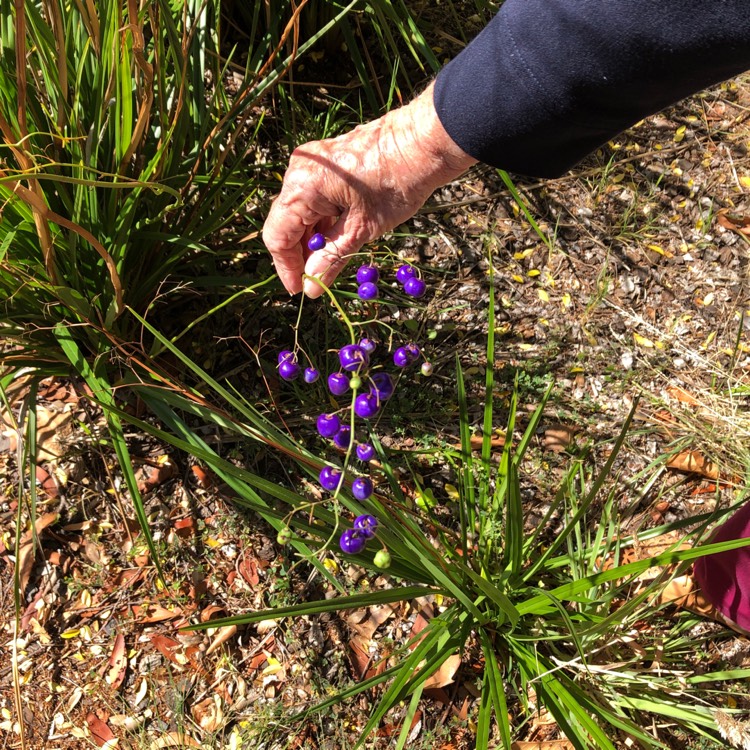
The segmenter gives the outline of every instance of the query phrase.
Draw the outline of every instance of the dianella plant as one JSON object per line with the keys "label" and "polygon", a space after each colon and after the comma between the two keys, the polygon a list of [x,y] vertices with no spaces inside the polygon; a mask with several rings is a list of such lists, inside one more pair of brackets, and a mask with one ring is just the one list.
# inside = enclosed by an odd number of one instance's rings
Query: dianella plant
{"label": "dianella plant", "polygon": [[[391,467],[391,454],[372,436],[381,472],[366,502],[378,539],[346,558],[382,576],[378,550],[388,550],[388,586],[352,595],[325,562],[346,519],[361,515],[364,508],[345,477],[331,502],[312,500],[301,488],[282,485],[224,458],[204,439],[206,425],[276,451],[313,483],[326,462],[282,429],[237,390],[196,364],[148,318],[149,306],[167,276],[196,283],[214,273],[216,254],[235,237],[232,221],[263,183],[243,165],[263,118],[253,105],[278,82],[293,60],[335,27],[352,52],[355,70],[365,79],[370,62],[358,41],[355,9],[379,22],[374,32],[386,51],[397,41],[387,24],[409,18],[402,3],[332,3],[315,34],[302,40],[298,33],[300,2],[285,25],[261,21],[262,3],[245,4],[253,33],[242,57],[221,48],[222,11],[218,0],[73,0],[0,0],[0,335],[4,343],[0,393],[14,371],[77,372],[104,411],[111,441],[155,563],[159,562],[135,480],[122,425],[126,422],[185,452],[212,469],[233,491],[238,504],[258,512],[338,594],[334,597],[210,622],[210,627],[316,614],[431,597],[440,604],[424,629],[383,657],[378,673],[321,701],[316,710],[372,690],[375,706],[356,747],[362,747],[389,711],[402,710],[403,728],[396,745],[403,748],[427,680],[455,655],[481,667],[469,678],[478,682],[477,747],[510,746],[536,714],[546,710],[575,748],[665,747],[658,730],[665,722],[712,741],[719,737],[714,712],[726,683],[750,677],[748,669],[689,676],[668,665],[692,646],[677,628],[660,641],[641,635],[634,649],[633,627],[662,615],[653,600],[659,583],[635,583],[647,569],[664,570],[662,578],[699,556],[747,544],[746,540],[671,550],[650,559],[622,564],[620,551],[633,540],[620,536],[614,467],[631,421],[629,416],[598,469],[585,452],[574,457],[543,520],[529,529],[522,495],[529,453],[545,409],[544,399],[520,429],[515,394],[507,409],[505,448],[497,461],[491,439],[497,418],[494,375],[494,298],[491,283],[481,451],[474,451],[469,403],[462,367],[455,363],[460,448],[444,448],[441,458],[454,469],[456,489],[454,522],[449,524],[426,503],[416,506]],[[122,363],[116,376],[119,392],[137,394],[158,422],[133,416],[114,395],[112,365]],[[432,66],[421,36],[410,23],[400,23],[400,44]],[[368,90],[373,109],[396,99],[403,73],[395,70],[384,90]],[[168,353],[190,385],[183,385],[148,353]],[[243,75],[230,95],[223,80],[235,64]],[[692,519],[696,542],[711,517]],[[688,524],[678,523],[649,531],[653,535]]]}
{"label": "dianella plant", "polygon": [[[251,35],[241,50],[223,41],[221,0],[154,1],[122,0],[0,0],[0,340],[0,391],[20,372],[41,376],[75,372],[87,380],[97,401],[114,405],[112,385],[123,371],[139,370],[155,352],[141,338],[141,325],[126,309],[146,313],[165,285],[216,289],[221,255],[234,254],[238,236],[257,236],[257,220],[243,209],[264,187],[259,168],[246,166],[263,118],[256,105],[281,80],[294,60],[323,37],[354,4],[338,9],[312,37],[299,40],[299,15],[292,13],[284,23]],[[106,422],[142,527],[148,532],[119,418],[109,411]],[[228,283],[222,294],[239,293]],[[232,72],[231,95],[225,83]],[[134,341],[141,356],[132,357]]]}
{"label": "dianella plant", "polygon": [[[273,166],[256,159],[257,139],[265,113],[256,105],[286,77],[293,63],[331,34],[348,38],[364,23],[377,30],[371,33],[395,44],[394,32],[421,67],[438,65],[403,3],[292,3],[284,2],[235,4],[219,0],[145,1],[141,0],[0,0],[0,303],[0,335],[15,348],[3,361],[20,366],[70,367],[53,333],[57,322],[70,327],[87,355],[111,352],[113,338],[126,341],[136,338],[124,306],[144,312],[167,278],[174,283],[218,276],[217,259],[242,237],[255,236],[261,220],[243,209],[279,189]],[[362,61],[353,36],[349,54]],[[362,81],[373,78],[357,64]],[[314,29],[304,20],[317,17]],[[387,102],[372,102],[376,110]]]}
{"label": "dianella plant", "polygon": [[[458,657],[473,667],[463,679],[477,682],[479,694],[476,717],[477,747],[510,747],[543,711],[575,748],[618,748],[626,742],[649,748],[669,747],[659,733],[667,726],[721,745],[715,714],[729,685],[750,675],[745,668],[695,676],[681,668],[695,649],[681,624],[664,628],[664,605],[657,602],[662,584],[697,557],[747,544],[747,540],[673,548],[647,559],[624,562],[623,553],[635,540],[621,533],[617,503],[623,490],[615,470],[634,412],[624,422],[621,433],[613,436],[602,464],[597,467],[591,446],[573,457],[542,520],[530,528],[527,518],[530,452],[550,394],[549,390],[520,430],[517,388],[507,405],[506,442],[499,458],[493,454],[496,391],[493,368],[487,366],[481,448],[477,452],[463,370],[456,362],[456,390],[459,409],[460,447],[441,449],[441,459],[453,467],[456,490],[451,524],[432,502],[415,502],[414,497],[430,497],[415,476],[415,492],[409,492],[391,467],[393,457],[372,434],[380,474],[363,502],[346,471],[329,501],[311,500],[296,481],[297,490],[281,486],[221,458],[191,426],[195,419],[270,445],[269,440],[314,483],[325,463],[311,451],[271,424],[230,385],[217,382],[164,338],[163,343],[202,384],[201,391],[225,403],[221,409],[188,392],[157,395],[146,382],[131,385],[159,416],[164,429],[131,419],[140,428],[188,452],[212,468],[235,492],[238,503],[258,513],[282,533],[279,540],[312,564],[340,595],[211,621],[211,627],[356,609],[432,597],[435,613],[423,629],[376,660],[371,675],[300,714],[299,719],[370,690],[375,706],[355,747],[363,746],[389,713],[397,711],[403,728],[396,746],[404,747],[426,683],[449,660]],[[388,577],[388,586],[352,595],[323,559],[339,553],[336,542],[344,520],[368,513],[368,545],[340,545],[348,562]],[[714,516],[709,514],[642,532],[640,540],[690,526],[689,538],[698,543]],[[490,312],[486,362],[494,362],[494,315]]]}

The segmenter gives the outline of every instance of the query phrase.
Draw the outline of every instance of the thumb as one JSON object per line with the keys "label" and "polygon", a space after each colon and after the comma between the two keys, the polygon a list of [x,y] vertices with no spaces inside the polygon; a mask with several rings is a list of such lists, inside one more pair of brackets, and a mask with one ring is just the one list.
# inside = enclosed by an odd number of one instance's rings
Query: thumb
{"label": "thumb", "polygon": [[[370,238],[362,225],[356,226],[351,220],[350,214],[346,211],[330,229],[326,236],[327,244],[322,250],[313,253],[308,257],[305,267],[305,275],[312,277],[319,277],[325,286],[330,286],[345,267],[350,260]],[[303,289],[306,296],[315,299],[323,293],[324,289],[311,278],[305,278]]]}

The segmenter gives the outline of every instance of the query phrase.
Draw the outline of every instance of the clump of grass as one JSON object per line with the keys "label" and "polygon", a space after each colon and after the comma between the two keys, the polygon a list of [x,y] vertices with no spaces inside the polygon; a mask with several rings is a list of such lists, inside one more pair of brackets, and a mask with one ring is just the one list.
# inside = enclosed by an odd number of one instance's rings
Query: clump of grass
{"label": "clump of grass", "polygon": [[[257,512],[278,529],[291,518],[293,549],[341,594],[337,598],[297,604],[211,622],[211,627],[335,611],[438,594],[446,604],[418,636],[389,655],[383,673],[346,688],[317,710],[375,688],[383,690],[357,745],[362,746],[384,717],[403,701],[408,701],[403,727],[412,724],[426,680],[453,655],[477,654],[483,668],[477,710],[477,746],[486,748],[493,737],[506,749],[523,733],[529,716],[542,705],[574,746],[612,748],[626,739],[648,747],[664,747],[657,729],[646,729],[640,718],[645,711],[712,742],[721,742],[713,711],[723,683],[748,677],[746,670],[708,674],[685,680],[678,670],[643,671],[643,658],[679,659],[689,645],[679,633],[631,649],[623,635],[634,622],[660,616],[649,603],[658,583],[627,599],[632,579],[649,568],[685,563],[703,554],[737,547],[747,540],[665,553],[652,559],[601,570],[600,559],[630,541],[620,538],[614,496],[605,489],[630,423],[626,422],[603,469],[593,473],[583,455],[572,464],[544,521],[530,535],[525,526],[520,480],[523,462],[543,412],[543,402],[514,444],[516,401],[511,403],[506,446],[498,466],[491,458],[494,373],[487,368],[481,454],[472,451],[468,401],[461,367],[456,370],[462,448],[443,454],[457,474],[456,524],[447,526],[426,507],[415,513],[380,448],[386,491],[371,502],[392,559],[390,588],[352,595],[321,561],[343,513],[356,513],[361,506],[344,491],[335,510],[221,457],[204,439],[195,421],[237,434],[295,460],[304,476],[314,477],[322,463],[232,388],[194,363],[145,317],[159,284],[169,272],[179,276],[212,272],[214,242],[261,183],[245,178],[241,160],[256,131],[244,115],[279,80],[293,56],[313,44],[358,4],[345,5],[306,41],[296,37],[296,15],[248,53],[243,84],[230,98],[223,87],[218,0],[175,6],[163,0],[144,5],[114,0],[94,4],[0,0],[0,127],[3,164],[0,174],[0,297],[3,303],[2,334],[13,347],[5,362],[47,372],[72,368],[85,380],[107,416],[110,435],[143,529],[148,528],[130,463],[123,428],[124,420],[207,463],[236,493],[239,503]],[[150,336],[156,347],[171,354],[200,388],[183,387],[143,352],[123,345],[138,332]],[[125,413],[116,399],[107,365],[121,356],[128,360],[117,387],[139,395],[163,427]],[[374,86],[367,94],[374,109],[398,96],[395,70],[386,93]],[[393,49],[386,31],[390,4],[372,4],[385,49]],[[494,362],[494,299],[491,292],[486,362]],[[422,43],[400,14],[401,36]],[[33,470],[33,416],[29,424],[28,472]],[[364,568],[376,571],[370,551],[355,558]],[[354,66],[362,76],[371,64],[362,51]],[[409,734],[404,729],[395,743],[403,749]],[[158,552],[149,539],[152,560],[158,565]]]}
{"label": "clump of grass", "polygon": [[[366,509],[379,519],[379,540],[392,554],[389,587],[348,595],[341,581],[322,562],[343,515],[360,513],[361,505],[344,490],[338,492],[337,505],[311,500],[298,487],[286,488],[221,458],[189,425],[196,418],[273,447],[298,463],[303,473],[313,479],[323,462],[273,425],[230,386],[218,383],[165,339],[161,342],[201,381],[203,397],[175,390],[158,396],[148,382],[132,386],[160,418],[166,430],[130,419],[142,429],[206,462],[237,493],[239,503],[256,511],[278,529],[289,524],[294,552],[310,562],[340,595],[331,599],[293,604],[210,622],[212,627],[252,623],[267,619],[306,616],[434,596],[444,602],[424,630],[383,657],[382,672],[346,688],[300,715],[299,719],[370,690],[376,703],[356,746],[361,748],[389,713],[407,701],[402,727],[410,727],[426,682],[452,655],[467,656],[482,666],[476,710],[477,746],[510,746],[523,735],[532,716],[543,707],[575,748],[615,748],[628,739],[648,748],[665,748],[669,736],[660,725],[663,721],[721,747],[714,711],[721,702],[725,684],[750,674],[744,669],[685,678],[692,652],[681,623],[664,632],[663,615],[654,601],[671,568],[679,572],[698,556],[748,544],[746,540],[669,550],[649,559],[618,565],[622,550],[635,540],[621,536],[614,466],[630,428],[634,410],[613,439],[608,459],[595,471],[585,450],[572,461],[541,524],[529,531],[520,494],[524,460],[544,412],[546,395],[516,440],[516,396],[511,401],[506,434],[508,438],[499,463],[492,459],[494,373],[487,368],[481,452],[473,451],[469,406],[462,370],[457,364],[456,385],[460,413],[461,449],[445,449],[443,459],[454,467],[457,496],[452,525],[427,502],[416,510],[391,468],[388,453],[378,446],[384,481]],[[645,531],[646,536],[690,527],[687,537],[698,545],[715,513]],[[494,358],[493,295],[490,290],[487,362]],[[372,549],[348,559],[376,572]],[[649,569],[660,571],[649,584],[635,581]],[[209,393],[225,402],[222,410],[207,403]],[[647,726],[641,717],[645,712],[661,720]],[[409,731],[402,731],[396,747],[404,748]],[[608,557],[615,561],[610,569],[601,564]],[[661,667],[648,669],[650,660]]]}
{"label": "clump of grass", "polygon": [[241,179],[241,148],[223,148],[239,132],[244,110],[266,83],[260,59],[247,66],[245,87],[230,108],[223,86],[219,52],[218,3],[174,5],[162,1],[142,6],[117,0],[96,3],[13,3],[3,0],[0,33],[0,127],[3,167],[0,176],[0,297],[4,305],[0,327],[15,350],[5,361],[38,367],[67,362],[53,335],[56,322],[70,327],[87,352],[100,355],[112,349],[111,338],[127,340],[134,334],[123,314],[126,304],[145,311],[160,283],[172,273],[188,276],[206,270],[210,239],[226,226],[257,187]]}

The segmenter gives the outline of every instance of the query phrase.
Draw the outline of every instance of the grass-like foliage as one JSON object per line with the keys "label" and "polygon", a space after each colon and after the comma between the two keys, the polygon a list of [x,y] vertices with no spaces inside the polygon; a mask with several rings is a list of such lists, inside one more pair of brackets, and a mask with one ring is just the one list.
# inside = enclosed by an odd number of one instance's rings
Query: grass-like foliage
{"label": "grass-like foliage", "polygon": [[[298,14],[286,15],[286,22],[250,39],[239,66],[236,47],[221,54],[221,4],[218,0],[140,3],[129,0],[66,3],[1,0],[0,7],[0,296],[3,306],[0,334],[16,346],[11,362],[39,367],[67,361],[52,332],[56,323],[74,327],[74,338],[82,342],[86,353],[101,354],[110,350],[113,339],[130,339],[129,318],[121,316],[127,304],[143,312],[170,273],[180,279],[213,272],[214,249],[232,241],[227,228],[261,185],[260,177],[249,175],[243,159],[252,147],[260,121],[247,119],[251,107],[280,80],[291,62],[335,26],[345,10],[339,9],[309,38],[299,40]],[[227,94],[224,80],[228,65],[242,72],[240,88]]]}
{"label": "grass-like foliage", "polygon": [[[189,3],[177,10],[164,1],[146,5],[109,0],[99,3],[15,2],[3,0],[0,69],[0,130],[2,134],[2,217],[0,221],[0,294],[5,301],[2,333],[19,345],[14,360],[31,364],[63,353],[52,345],[54,323],[79,326],[76,337],[85,339],[88,351],[100,353],[108,348],[106,334],[121,334],[120,316],[126,302],[140,308],[149,302],[157,286],[190,250],[231,215],[225,212],[218,222],[205,210],[194,211],[203,201],[220,202],[226,173],[214,168],[219,139],[209,137],[221,102],[210,96],[205,81],[219,78],[215,33],[208,19],[213,9]],[[204,179],[212,172],[213,184]]]}
{"label": "grass-like foliage", "polygon": [[[398,747],[403,748],[426,681],[455,653],[482,664],[481,693],[477,718],[477,747],[489,747],[494,740],[507,749],[540,710],[546,709],[575,748],[615,748],[628,738],[647,748],[667,747],[657,729],[661,721],[707,740],[719,741],[714,711],[724,683],[746,678],[750,671],[736,670],[685,678],[684,665],[694,649],[679,623],[670,628],[654,598],[669,575],[701,555],[745,545],[748,540],[670,550],[650,559],[622,564],[621,553],[633,540],[620,534],[617,512],[618,485],[612,471],[631,425],[628,417],[602,468],[595,470],[586,452],[574,458],[545,517],[533,531],[528,529],[521,499],[525,461],[546,404],[544,398],[517,439],[516,396],[511,400],[506,444],[499,461],[492,455],[494,375],[488,367],[482,450],[472,451],[469,406],[461,369],[457,365],[457,392],[460,409],[461,449],[446,449],[442,457],[455,467],[457,494],[454,525],[447,525],[428,504],[416,509],[391,471],[387,453],[379,446],[383,475],[380,490],[366,504],[379,520],[378,540],[391,551],[391,587],[351,595],[322,562],[346,519],[363,509],[345,488],[332,501],[321,502],[235,465],[219,456],[190,425],[197,419],[273,447],[295,461],[312,480],[323,463],[270,422],[228,385],[217,382],[138,315],[137,319],[199,379],[202,395],[186,389],[163,390],[165,376],[154,373],[160,391],[143,382],[132,386],[159,417],[166,430],[129,418],[142,430],[187,451],[212,468],[235,491],[239,503],[256,511],[278,529],[290,526],[294,550],[341,592],[340,596],[211,621],[211,627],[365,607],[434,595],[442,603],[425,629],[387,656],[380,672],[320,702],[315,711],[372,689],[377,699],[357,746],[362,746],[388,713],[408,702]],[[688,536],[699,543],[713,515],[690,519],[699,528]],[[373,550],[348,559],[374,571]],[[641,539],[688,525],[677,521],[641,535]],[[487,361],[494,361],[493,321],[490,315]],[[657,572],[650,584],[636,579],[651,568]],[[209,403],[217,398],[225,404],[221,410]],[[657,718],[649,728],[643,713]],[[107,411],[127,417],[111,404]]]}
{"label": "grass-like foliage", "polygon": [[[394,65],[389,79],[379,82],[359,35],[365,18],[384,58],[401,49],[427,69],[438,64],[403,3],[250,3],[240,10],[249,31],[241,85],[229,96],[223,81],[237,51],[222,49],[220,0],[137,2],[133,0],[0,0],[0,333],[6,345],[0,395],[15,370],[30,366],[41,374],[72,369],[85,380],[106,415],[110,437],[154,562],[159,565],[135,479],[122,426],[123,420],[206,463],[236,494],[238,501],[279,529],[290,526],[293,548],[341,593],[338,597],[209,622],[211,627],[355,608],[434,595],[443,603],[422,632],[389,656],[381,673],[345,689],[316,708],[372,690],[377,702],[356,747],[361,747],[388,713],[408,700],[397,748],[403,748],[426,681],[455,653],[482,665],[476,747],[510,746],[533,714],[545,708],[575,748],[616,748],[627,739],[646,748],[666,746],[640,717],[646,713],[714,741],[718,736],[712,709],[723,682],[750,676],[742,670],[688,677],[668,667],[690,648],[677,627],[658,642],[645,637],[634,650],[625,636],[635,621],[650,622],[661,614],[651,603],[659,582],[636,588],[634,579],[648,569],[685,564],[699,556],[748,544],[748,539],[671,551],[650,559],[618,566],[620,549],[630,541],[619,536],[613,467],[630,425],[627,419],[604,465],[595,472],[586,455],[575,457],[547,514],[535,529],[527,529],[521,496],[524,463],[546,403],[540,404],[517,439],[515,396],[510,405],[506,445],[498,462],[491,452],[495,415],[493,367],[487,367],[482,450],[472,451],[468,398],[460,365],[456,369],[462,448],[445,450],[442,458],[456,470],[455,524],[448,525],[428,506],[416,509],[391,470],[386,450],[376,444],[383,469],[381,487],[366,508],[379,519],[379,540],[391,552],[390,588],[351,595],[323,562],[345,519],[363,510],[345,487],[332,502],[320,502],[220,457],[193,426],[207,424],[283,453],[313,480],[323,464],[232,388],[197,365],[150,321],[148,309],[166,276],[181,279],[213,274],[217,250],[232,239],[231,221],[262,184],[260,174],[249,178],[242,160],[256,138],[260,121],[247,118],[252,106],[280,80],[292,61],[333,29],[346,44],[373,111],[396,100],[407,66]],[[137,394],[161,423],[133,418],[115,398],[109,364],[129,353],[117,387]],[[140,336],[181,364],[194,386],[183,387],[144,352],[126,346]],[[494,362],[494,298],[490,287],[487,363]],[[300,36],[300,17],[304,8],[316,31]],[[375,572],[372,549],[352,559]],[[31,418],[27,469],[33,477],[34,440]],[[282,7],[292,11],[283,24],[273,12]],[[687,525],[675,523],[649,532],[654,534]],[[663,666],[653,670],[643,665],[658,659]]]}
{"label": "grass-like foliage", "polygon": [[[88,379],[100,400],[114,403],[108,369],[117,346],[132,339],[131,318],[122,316],[127,304],[144,312],[169,274],[196,276],[211,267],[210,243],[259,187],[242,173],[242,156],[253,135],[245,119],[246,111],[279,77],[290,63],[282,49],[294,25],[248,54],[243,82],[230,103],[223,86],[224,64],[219,53],[220,3],[216,0],[140,3],[130,0],[67,3],[0,0],[0,325],[5,373],[28,366],[40,375],[73,369]],[[146,531],[145,517],[119,420],[113,413],[107,422],[140,522]]]}

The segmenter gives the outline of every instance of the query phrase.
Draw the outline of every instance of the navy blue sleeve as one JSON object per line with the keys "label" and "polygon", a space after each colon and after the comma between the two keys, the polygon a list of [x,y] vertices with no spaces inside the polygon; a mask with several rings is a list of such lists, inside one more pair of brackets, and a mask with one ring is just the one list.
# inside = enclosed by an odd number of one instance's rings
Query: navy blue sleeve
{"label": "navy blue sleeve", "polygon": [[528,176],[553,177],[561,175],[590,152],[637,121],[697,91],[750,69],[750,0],[507,0],[487,27],[438,74],[433,97],[438,116],[452,139],[471,156],[491,165]]}

